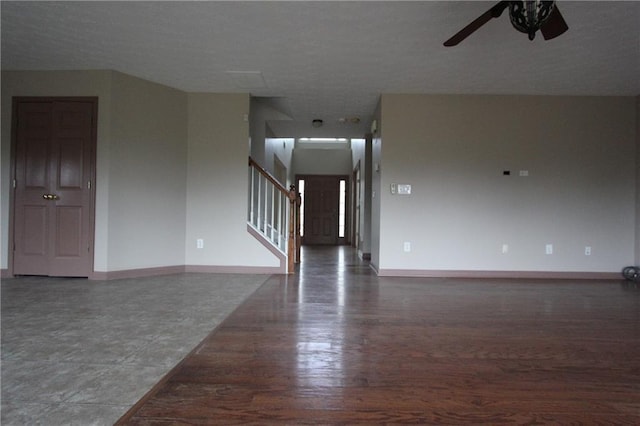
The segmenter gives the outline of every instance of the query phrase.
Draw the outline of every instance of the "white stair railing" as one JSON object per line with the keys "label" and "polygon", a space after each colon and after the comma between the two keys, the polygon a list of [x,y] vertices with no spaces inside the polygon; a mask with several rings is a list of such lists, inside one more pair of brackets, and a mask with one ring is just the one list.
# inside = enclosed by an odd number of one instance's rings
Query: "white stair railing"
{"label": "white stair railing", "polygon": [[297,230],[296,221],[298,204],[296,191],[293,186],[288,190],[251,158],[249,158],[249,183],[248,220],[249,225],[280,251],[288,257],[288,272],[292,273],[296,255],[295,245]]}

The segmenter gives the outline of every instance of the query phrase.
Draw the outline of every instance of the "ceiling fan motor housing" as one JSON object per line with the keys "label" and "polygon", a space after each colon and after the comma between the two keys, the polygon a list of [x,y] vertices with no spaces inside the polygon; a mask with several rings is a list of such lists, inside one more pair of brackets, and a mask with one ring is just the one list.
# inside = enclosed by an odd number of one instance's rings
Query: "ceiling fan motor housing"
{"label": "ceiling fan motor housing", "polygon": [[509,14],[511,22],[514,28],[521,32],[528,34],[529,40],[533,40],[535,36],[536,31],[540,29],[548,19],[552,12],[555,6],[555,1],[531,0],[525,1],[509,1]]}

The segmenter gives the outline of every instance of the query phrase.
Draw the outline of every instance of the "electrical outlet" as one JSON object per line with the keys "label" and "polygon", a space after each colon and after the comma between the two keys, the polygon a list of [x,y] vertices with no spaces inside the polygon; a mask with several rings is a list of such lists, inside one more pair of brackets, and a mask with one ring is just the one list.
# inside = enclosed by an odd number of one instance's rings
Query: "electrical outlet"
{"label": "electrical outlet", "polygon": [[199,249],[203,249],[204,245],[204,243],[203,239],[197,239],[196,242],[196,247]]}
{"label": "electrical outlet", "polygon": [[591,246],[585,246],[585,250],[584,253],[586,256],[590,256],[591,254]]}
{"label": "electrical outlet", "polygon": [[503,244],[502,247],[502,253],[504,254],[508,253],[509,249],[509,245],[507,244]]}
{"label": "electrical outlet", "polygon": [[411,250],[411,243],[409,242],[404,242],[404,252],[410,252]]}
{"label": "electrical outlet", "polygon": [[546,244],[545,251],[546,254],[549,255],[553,254],[553,244]]}

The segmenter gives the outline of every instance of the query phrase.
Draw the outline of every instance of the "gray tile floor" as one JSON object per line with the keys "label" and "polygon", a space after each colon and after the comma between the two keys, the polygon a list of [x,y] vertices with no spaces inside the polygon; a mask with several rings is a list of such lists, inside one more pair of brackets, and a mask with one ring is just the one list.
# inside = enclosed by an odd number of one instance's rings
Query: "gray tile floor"
{"label": "gray tile floor", "polygon": [[168,276],[108,281],[35,277],[25,277],[3,280],[1,287],[1,425],[111,425],[123,414],[244,300],[269,278],[264,275],[201,274],[183,274]]}

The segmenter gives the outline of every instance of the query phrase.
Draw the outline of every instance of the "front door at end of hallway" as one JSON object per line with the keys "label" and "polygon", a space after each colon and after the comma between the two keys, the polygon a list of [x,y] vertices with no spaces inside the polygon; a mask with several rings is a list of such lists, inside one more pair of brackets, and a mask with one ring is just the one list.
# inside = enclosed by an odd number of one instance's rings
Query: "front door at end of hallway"
{"label": "front door at end of hallway", "polygon": [[339,190],[340,181],[341,177],[331,176],[304,176],[304,244],[311,245],[334,245],[338,243]]}

